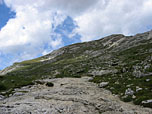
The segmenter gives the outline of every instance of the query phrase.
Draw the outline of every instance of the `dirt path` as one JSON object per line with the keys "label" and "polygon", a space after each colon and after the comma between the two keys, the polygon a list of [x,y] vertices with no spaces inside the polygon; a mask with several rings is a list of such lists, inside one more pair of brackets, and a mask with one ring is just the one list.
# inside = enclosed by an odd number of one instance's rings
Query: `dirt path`
{"label": "dirt path", "polygon": [[125,103],[121,101],[116,97],[114,96],[108,91],[104,89],[100,88],[95,84],[90,82],[88,82],[89,77],[85,77],[81,78],[69,78],[57,79],[53,79],[43,80],[47,82],[52,82],[54,83],[54,87],[48,87],[44,85],[35,85],[31,87],[25,87],[16,90],[16,93],[10,97],[6,99],[0,100],[0,114],[100,114],[98,113],[107,114],[152,114],[152,109],[144,108],[137,106]]}

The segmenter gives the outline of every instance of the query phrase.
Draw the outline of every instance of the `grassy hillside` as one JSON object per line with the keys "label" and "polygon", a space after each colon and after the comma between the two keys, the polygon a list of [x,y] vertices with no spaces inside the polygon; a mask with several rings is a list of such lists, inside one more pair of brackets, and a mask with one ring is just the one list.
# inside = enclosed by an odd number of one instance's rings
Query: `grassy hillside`
{"label": "grassy hillside", "polygon": [[21,66],[10,72],[0,77],[0,92],[4,95],[8,95],[13,92],[13,89],[27,85],[34,84],[36,80],[46,78],[74,77],[78,78],[82,76],[90,76],[93,78],[90,81],[97,83],[108,82],[108,85],[104,87],[110,90],[114,94],[119,95],[122,100],[128,102],[132,101],[136,104],[141,105],[148,107],[152,107],[152,102],[146,101],[152,99],[152,38],[149,38],[150,32],[147,32],[142,34],[138,34],[134,36],[126,36],[119,34],[106,37],[99,40],[89,42],[81,43],[76,44],[64,47],[49,54],[45,56],[35,59],[27,61],[24,61],[20,63],[16,63],[11,67]]}

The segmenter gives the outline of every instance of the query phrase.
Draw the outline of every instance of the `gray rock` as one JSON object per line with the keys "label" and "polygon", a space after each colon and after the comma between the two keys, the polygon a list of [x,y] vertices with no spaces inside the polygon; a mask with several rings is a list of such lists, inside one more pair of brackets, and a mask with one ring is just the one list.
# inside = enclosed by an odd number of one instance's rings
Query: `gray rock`
{"label": "gray rock", "polygon": [[113,73],[117,73],[119,71],[116,69],[112,70],[95,70],[91,71],[91,73],[90,74],[94,76],[101,76],[105,74]]}
{"label": "gray rock", "polygon": [[152,103],[152,99],[143,101],[142,100],[142,104],[145,104]]}
{"label": "gray rock", "polygon": [[125,73],[127,71],[126,68],[123,68],[122,71],[122,73]]}
{"label": "gray rock", "polygon": [[134,95],[131,97],[134,99],[137,97]]}
{"label": "gray rock", "polygon": [[99,85],[100,88],[102,88],[108,85],[110,83],[108,82],[101,82]]}
{"label": "gray rock", "polygon": [[135,70],[133,73],[133,77],[134,76],[139,78],[142,77],[142,72],[140,71]]}
{"label": "gray rock", "polygon": [[0,76],[5,75],[8,73],[13,71],[24,66],[15,64],[11,66],[4,69],[0,71]]}
{"label": "gray rock", "polygon": [[150,72],[146,74],[142,74],[143,77],[147,76],[151,76],[152,74],[152,72]]}
{"label": "gray rock", "polygon": [[146,65],[144,67],[145,70],[149,68],[150,68],[150,64]]}
{"label": "gray rock", "polygon": [[136,88],[136,92],[143,90],[144,89],[137,86]]}
{"label": "gray rock", "polygon": [[132,91],[131,88],[129,88],[125,91],[125,95],[133,95],[134,93],[133,89]]}
{"label": "gray rock", "polygon": [[25,94],[26,93],[19,92],[17,92],[12,95],[14,96],[21,96]]}
{"label": "gray rock", "polygon": [[146,79],[146,82],[149,82],[150,80],[151,79]]}
{"label": "gray rock", "polygon": [[4,99],[5,97],[2,95],[0,95],[0,100]]}

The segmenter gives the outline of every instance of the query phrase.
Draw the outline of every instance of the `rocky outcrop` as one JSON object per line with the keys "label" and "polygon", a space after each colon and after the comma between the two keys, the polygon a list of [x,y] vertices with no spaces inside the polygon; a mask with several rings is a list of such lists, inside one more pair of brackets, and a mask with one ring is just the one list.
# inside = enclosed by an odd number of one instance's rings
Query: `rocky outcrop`
{"label": "rocky outcrop", "polygon": [[17,69],[17,68],[21,68],[23,66],[19,65],[15,65],[15,64],[11,66],[6,68],[5,69],[0,71],[0,76],[4,75]]}
{"label": "rocky outcrop", "polygon": [[[108,91],[104,89],[100,88],[95,84],[87,81],[91,78],[85,77],[81,78],[77,78],[47,79],[43,80],[43,82],[47,82],[54,83],[54,87],[47,87],[44,83],[31,86],[22,87],[21,89],[16,89],[14,94],[10,97],[2,100],[0,100],[0,114],[32,114],[100,114],[98,113],[107,114],[148,114],[152,113],[152,109],[144,108],[130,104],[125,103],[121,101],[117,97],[112,95],[111,92]],[[24,93],[22,94],[17,94],[19,93]]]}

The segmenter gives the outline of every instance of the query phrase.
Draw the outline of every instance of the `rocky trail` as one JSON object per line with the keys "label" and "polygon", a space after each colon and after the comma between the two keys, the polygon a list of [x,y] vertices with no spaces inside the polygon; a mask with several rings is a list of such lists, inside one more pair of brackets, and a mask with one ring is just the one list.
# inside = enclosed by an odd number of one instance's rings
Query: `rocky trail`
{"label": "rocky trail", "polygon": [[8,98],[2,99],[0,101],[0,114],[102,114],[152,114],[152,109],[139,107],[134,105],[130,103],[125,103],[119,100],[119,98],[113,95],[108,91],[102,88],[99,88],[97,84],[88,81],[90,77],[85,77],[81,78],[67,78],[47,79],[42,81],[45,82],[51,82],[55,85],[53,87],[49,87],[44,84],[39,84],[31,86],[26,86],[19,89],[16,89],[14,94]]}

